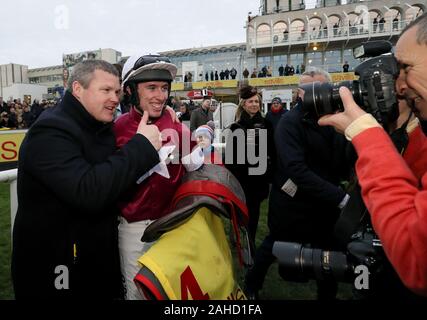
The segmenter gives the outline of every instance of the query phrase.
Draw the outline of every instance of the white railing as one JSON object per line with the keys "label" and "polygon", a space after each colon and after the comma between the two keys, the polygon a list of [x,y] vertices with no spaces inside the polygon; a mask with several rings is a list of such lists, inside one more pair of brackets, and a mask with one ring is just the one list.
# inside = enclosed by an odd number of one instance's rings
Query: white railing
{"label": "white railing", "polygon": [[10,185],[10,206],[11,226],[11,231],[13,231],[13,227],[15,218],[17,211],[18,206],[17,195],[17,169],[10,169],[12,170],[1,171],[0,174],[0,183],[9,183]]}
{"label": "white railing", "polygon": [[403,20],[396,22],[388,22],[381,24],[379,23],[375,25],[372,22],[367,25],[362,24],[354,25],[347,24],[347,25],[336,26],[328,24],[326,28],[319,26],[315,26],[307,25],[308,31],[304,29],[292,27],[289,32],[285,32],[286,29],[281,28],[263,31],[259,31],[251,36],[248,40],[250,47],[255,48],[260,47],[279,46],[306,43],[308,42],[327,41],[339,41],[356,38],[364,38],[381,37],[399,35],[401,32],[412,20]]}

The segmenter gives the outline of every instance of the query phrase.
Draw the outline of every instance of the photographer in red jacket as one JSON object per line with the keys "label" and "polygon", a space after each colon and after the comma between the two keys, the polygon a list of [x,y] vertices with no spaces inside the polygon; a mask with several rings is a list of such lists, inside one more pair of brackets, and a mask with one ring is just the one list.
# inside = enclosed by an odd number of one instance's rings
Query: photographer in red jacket
{"label": "photographer in red jacket", "polygon": [[[388,135],[371,115],[362,110],[354,101],[348,89],[340,87],[340,95],[345,108],[344,112],[322,117],[319,121],[319,125],[331,125],[346,135],[347,139],[351,140],[358,154],[356,169],[364,201],[370,213],[374,229],[379,236],[386,254],[404,284],[416,293],[427,296],[427,156],[427,139],[419,126],[408,130],[409,142],[403,158],[396,150]],[[427,120],[427,57],[425,53],[427,49],[427,14],[423,14],[404,29],[396,46],[396,57],[401,67],[397,85],[398,93],[403,94],[418,118]]]}

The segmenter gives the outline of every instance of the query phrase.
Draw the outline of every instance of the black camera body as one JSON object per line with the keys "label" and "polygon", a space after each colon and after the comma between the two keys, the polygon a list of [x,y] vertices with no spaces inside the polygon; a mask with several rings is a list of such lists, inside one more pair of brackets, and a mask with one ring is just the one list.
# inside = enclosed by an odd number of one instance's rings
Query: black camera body
{"label": "black camera body", "polygon": [[347,87],[352,93],[355,101],[362,109],[371,114],[383,125],[388,124],[396,120],[399,116],[398,105],[395,88],[395,82],[399,73],[399,67],[397,61],[391,52],[392,46],[390,42],[382,40],[364,43],[360,46],[353,49],[353,52],[356,58],[371,57],[358,65],[355,69],[355,75],[359,76],[358,80],[335,83],[323,83],[317,82],[301,85],[300,88],[304,90],[304,100],[303,107],[308,116],[314,119],[317,119],[324,115],[339,112],[344,110],[342,102],[339,95],[339,88],[343,86]]}

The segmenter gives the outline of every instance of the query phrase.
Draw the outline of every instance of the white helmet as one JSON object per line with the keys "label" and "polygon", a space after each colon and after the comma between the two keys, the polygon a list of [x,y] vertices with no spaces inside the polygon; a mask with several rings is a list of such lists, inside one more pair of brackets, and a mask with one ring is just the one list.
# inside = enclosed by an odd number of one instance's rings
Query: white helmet
{"label": "white helmet", "polygon": [[124,87],[126,83],[131,81],[136,83],[148,81],[166,81],[170,83],[174,80],[177,72],[177,66],[171,63],[168,57],[157,54],[147,54],[145,55],[136,55],[129,58],[124,65],[122,72],[122,86]]}

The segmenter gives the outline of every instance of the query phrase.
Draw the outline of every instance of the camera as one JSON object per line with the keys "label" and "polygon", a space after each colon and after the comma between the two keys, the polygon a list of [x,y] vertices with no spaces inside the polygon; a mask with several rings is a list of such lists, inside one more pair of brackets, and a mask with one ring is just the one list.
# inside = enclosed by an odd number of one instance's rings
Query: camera
{"label": "camera", "polygon": [[383,265],[384,256],[381,243],[374,232],[371,227],[367,225],[362,230],[353,234],[350,241],[347,245],[347,251],[331,251],[318,248],[314,248],[306,247],[300,243],[276,241],[273,246],[273,254],[278,259],[279,265],[279,274],[285,281],[306,282],[311,279],[323,280],[328,279],[332,279],[342,282],[353,282],[356,275],[356,268],[359,266],[366,266],[370,274],[374,275],[380,272]]}
{"label": "camera", "polygon": [[397,61],[391,51],[392,45],[389,41],[382,40],[378,41],[366,42],[352,50],[355,58],[370,58],[365,60],[356,67],[354,73],[360,79],[352,81],[345,81],[337,83],[323,83],[317,82],[301,85],[300,87],[304,92],[304,98],[303,109],[312,119],[317,119],[326,114],[332,114],[344,110],[339,94],[339,88],[343,86],[347,87],[351,92],[356,103],[363,109],[374,116],[378,122],[384,125],[395,121],[399,115],[397,99],[395,89],[395,82],[399,73],[399,67]]}

